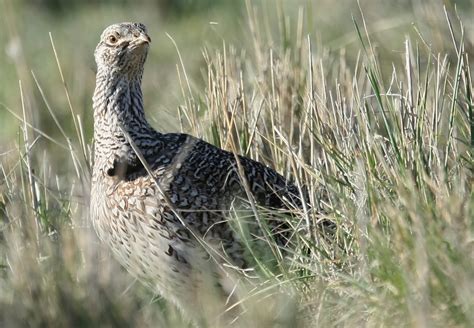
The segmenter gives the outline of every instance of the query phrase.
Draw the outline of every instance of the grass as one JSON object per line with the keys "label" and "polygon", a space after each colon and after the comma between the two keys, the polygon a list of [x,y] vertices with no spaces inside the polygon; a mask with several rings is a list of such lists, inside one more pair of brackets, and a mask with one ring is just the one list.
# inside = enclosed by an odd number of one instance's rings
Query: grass
{"label": "grass", "polygon": [[[259,5],[247,1],[239,35],[219,38],[201,48],[199,60],[191,59],[190,50],[182,48],[184,37],[172,35],[183,61],[178,60],[172,41],[165,48],[179,64],[162,73],[174,82],[159,95],[165,97],[168,90],[178,90],[161,105],[152,92],[157,89],[152,65],[160,65],[155,42],[148,62],[145,84],[146,107],[177,106],[163,116],[172,126],[272,166],[309,192],[311,208],[308,212],[295,211],[296,244],[283,261],[277,259],[278,269],[269,270],[257,255],[255,259],[268,281],[293,291],[298,307],[287,315],[297,317],[301,327],[367,326],[464,327],[474,326],[474,207],[473,180],[474,116],[471,73],[473,49],[465,19],[459,19],[453,7],[411,3],[413,9],[388,20],[376,20],[386,7],[373,3],[373,8],[353,8],[353,18],[327,10],[327,19],[341,21],[342,32],[332,40],[324,40],[323,32],[312,34],[318,21],[313,20],[311,3],[292,6],[282,0],[275,8],[265,0]],[[185,322],[173,307],[134,281],[116,263],[95,237],[87,217],[91,150],[89,100],[93,85],[93,73],[85,74],[79,58],[62,55],[64,39],[56,39],[53,32],[54,49],[39,59],[26,54],[5,71],[10,78],[14,67],[22,83],[12,78],[2,80],[4,87],[1,115],[8,129],[2,147],[0,178],[0,323],[6,327],[29,326],[186,326]],[[32,77],[25,62],[38,60],[47,64]],[[318,230],[320,220],[329,220],[335,224],[335,231]],[[413,27],[401,33],[401,26],[418,14],[422,15]],[[160,113],[148,112],[158,126],[166,126]],[[263,298],[254,311],[264,311],[265,302]],[[79,78],[88,87],[79,87],[73,77]]]}

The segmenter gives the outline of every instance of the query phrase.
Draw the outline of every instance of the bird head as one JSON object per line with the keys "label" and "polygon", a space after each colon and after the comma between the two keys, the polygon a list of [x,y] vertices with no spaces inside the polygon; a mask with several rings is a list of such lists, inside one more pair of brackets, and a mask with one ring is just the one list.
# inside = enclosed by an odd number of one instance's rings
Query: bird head
{"label": "bird head", "polygon": [[147,33],[145,25],[138,23],[132,23],[126,22],[108,26],[103,32],[95,51],[95,59],[99,70],[112,70],[132,77],[137,74],[140,76],[143,70],[143,66],[147,55],[149,44],[151,40]]}

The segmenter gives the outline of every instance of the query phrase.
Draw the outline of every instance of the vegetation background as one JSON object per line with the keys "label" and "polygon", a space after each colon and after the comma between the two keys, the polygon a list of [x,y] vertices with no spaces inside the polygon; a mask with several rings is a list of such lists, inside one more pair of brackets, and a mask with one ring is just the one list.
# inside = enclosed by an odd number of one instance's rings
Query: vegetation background
{"label": "vegetation background", "polygon": [[134,281],[98,242],[87,218],[92,132],[91,98],[95,81],[94,48],[104,27],[116,22],[135,21],[146,23],[152,42],[143,80],[146,114],[156,128],[165,132],[181,130],[262,161],[308,188],[315,213],[295,213],[310,227],[323,218],[335,223],[335,232],[312,231],[311,237],[301,236],[300,247],[311,247],[311,254],[297,253],[287,266],[271,278],[291,287],[298,296],[298,316],[303,327],[361,326],[474,327],[474,232],[473,155],[474,139],[472,65],[474,50],[473,1],[281,0],[154,0],[132,1],[0,0],[0,327],[72,326],[149,327],[187,326],[175,309]]}

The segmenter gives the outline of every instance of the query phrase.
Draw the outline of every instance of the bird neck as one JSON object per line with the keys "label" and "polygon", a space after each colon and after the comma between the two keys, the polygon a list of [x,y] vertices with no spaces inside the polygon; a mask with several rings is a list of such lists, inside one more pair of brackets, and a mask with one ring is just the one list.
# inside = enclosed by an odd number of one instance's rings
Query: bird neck
{"label": "bird neck", "polygon": [[129,142],[123,131],[127,132],[136,145],[141,149],[143,145],[150,145],[150,140],[157,136],[158,132],[153,129],[146,120],[143,108],[143,103],[141,85],[141,74],[136,75],[134,78],[113,70],[108,71],[103,69],[98,71],[96,78],[96,87],[93,98],[94,120],[95,160],[93,165],[101,167],[106,171],[116,160],[132,162],[136,160],[137,157]]}

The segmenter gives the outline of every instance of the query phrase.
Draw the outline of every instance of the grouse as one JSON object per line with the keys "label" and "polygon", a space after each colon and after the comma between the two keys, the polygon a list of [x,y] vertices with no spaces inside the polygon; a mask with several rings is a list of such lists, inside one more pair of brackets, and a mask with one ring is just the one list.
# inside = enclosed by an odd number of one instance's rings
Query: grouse
{"label": "grouse", "polygon": [[[144,25],[139,23],[121,23],[109,26],[103,32],[95,51],[95,58],[97,66],[96,86],[93,98],[94,122],[94,157],[91,190],[90,216],[99,238],[111,248],[113,254],[131,274],[155,290],[164,298],[174,303],[189,317],[197,322],[210,313],[217,315],[222,309],[234,287],[225,268],[249,269],[249,263],[246,257],[246,247],[233,214],[246,204],[267,208],[278,209],[301,206],[299,189],[274,170],[256,161],[218,148],[202,140],[183,133],[159,133],[145,119],[141,84],[144,66],[151,40]],[[283,246],[288,242],[289,228],[282,220],[268,216],[264,223],[278,245]],[[264,236],[265,227],[254,218],[255,228],[250,228],[251,236]],[[211,306],[210,298],[217,300]]]}

